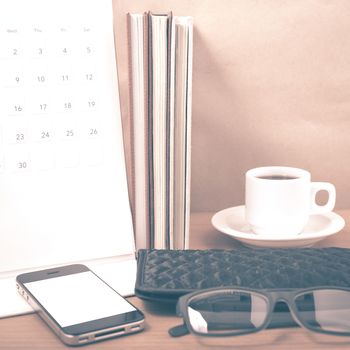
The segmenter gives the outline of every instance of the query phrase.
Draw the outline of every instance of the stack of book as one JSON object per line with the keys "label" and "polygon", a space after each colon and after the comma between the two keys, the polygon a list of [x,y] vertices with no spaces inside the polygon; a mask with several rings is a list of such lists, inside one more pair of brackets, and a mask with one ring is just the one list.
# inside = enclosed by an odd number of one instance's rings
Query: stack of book
{"label": "stack of book", "polygon": [[128,14],[129,57],[130,67],[130,110],[132,130],[134,214],[136,248],[177,249],[188,249],[190,205],[191,119],[193,28],[191,17],[148,13],[146,14]]}

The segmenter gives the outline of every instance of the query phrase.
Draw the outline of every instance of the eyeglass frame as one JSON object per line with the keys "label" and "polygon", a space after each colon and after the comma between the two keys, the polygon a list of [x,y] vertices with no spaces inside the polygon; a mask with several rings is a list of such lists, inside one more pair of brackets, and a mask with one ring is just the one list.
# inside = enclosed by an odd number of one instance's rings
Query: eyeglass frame
{"label": "eyeglass frame", "polygon": [[[321,286],[305,288],[285,288],[257,289],[241,287],[221,287],[204,289],[192,292],[188,294],[181,296],[178,300],[176,307],[176,314],[183,318],[184,324],[170,328],[168,333],[174,336],[181,336],[186,334],[189,332],[198,336],[213,337],[223,337],[241,335],[245,335],[259,332],[267,329],[271,323],[273,316],[275,307],[278,302],[282,302],[286,304],[295,323],[301,327],[313,332],[332,335],[343,336],[350,336],[350,332],[341,332],[325,330],[314,328],[304,324],[302,320],[297,317],[298,311],[295,303],[295,299],[300,296],[309,292],[320,290],[336,290],[348,292],[350,293],[350,288],[346,287],[325,286]],[[203,333],[195,331],[192,326],[189,318],[188,311],[189,302],[196,296],[203,294],[215,292],[219,292],[221,291],[234,291],[250,293],[265,297],[268,302],[268,307],[267,314],[264,321],[261,326],[257,327],[252,330],[229,332],[221,334],[222,333]],[[183,327],[187,327],[187,333],[183,328],[182,334],[174,335],[170,331]]]}

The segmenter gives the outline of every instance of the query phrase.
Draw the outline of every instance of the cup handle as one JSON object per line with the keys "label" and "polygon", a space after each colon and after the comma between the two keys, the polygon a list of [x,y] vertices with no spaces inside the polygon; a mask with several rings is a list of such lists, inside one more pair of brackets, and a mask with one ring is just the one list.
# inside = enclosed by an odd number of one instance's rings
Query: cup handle
{"label": "cup handle", "polygon": [[[310,214],[320,214],[330,212],[334,209],[336,198],[336,190],[334,185],[330,183],[326,182],[311,182],[311,203]],[[318,191],[323,190],[327,191],[329,196],[328,201],[325,205],[318,205],[316,202],[316,196]]]}

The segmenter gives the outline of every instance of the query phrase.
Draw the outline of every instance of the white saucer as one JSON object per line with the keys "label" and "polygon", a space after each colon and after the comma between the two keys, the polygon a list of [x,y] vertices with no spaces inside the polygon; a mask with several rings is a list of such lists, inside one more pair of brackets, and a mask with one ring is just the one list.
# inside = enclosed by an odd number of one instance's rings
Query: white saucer
{"label": "white saucer", "polygon": [[211,221],[214,227],[218,230],[240,241],[246,245],[261,247],[301,247],[310,246],[323,239],[339,232],[344,227],[345,223],[344,219],[336,213],[332,212],[320,215],[311,215],[309,221],[302,232],[294,237],[283,237],[283,232],[281,232],[281,238],[272,237],[267,235],[258,235],[252,232],[249,225],[245,220],[245,206],[243,205],[222,210],[214,215]]}

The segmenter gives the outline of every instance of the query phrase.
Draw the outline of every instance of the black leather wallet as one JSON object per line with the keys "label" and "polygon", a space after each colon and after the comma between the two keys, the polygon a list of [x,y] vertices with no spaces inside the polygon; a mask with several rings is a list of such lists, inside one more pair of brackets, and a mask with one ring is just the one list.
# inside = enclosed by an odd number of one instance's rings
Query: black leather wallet
{"label": "black leather wallet", "polygon": [[176,302],[181,295],[200,289],[223,286],[237,286],[263,289],[286,288],[305,288],[317,286],[327,286],[350,287],[350,249],[340,248],[293,248],[283,249],[263,248],[259,249],[247,248],[241,248],[234,250],[139,250],[138,254],[137,275],[135,293],[140,298],[153,301]]}

